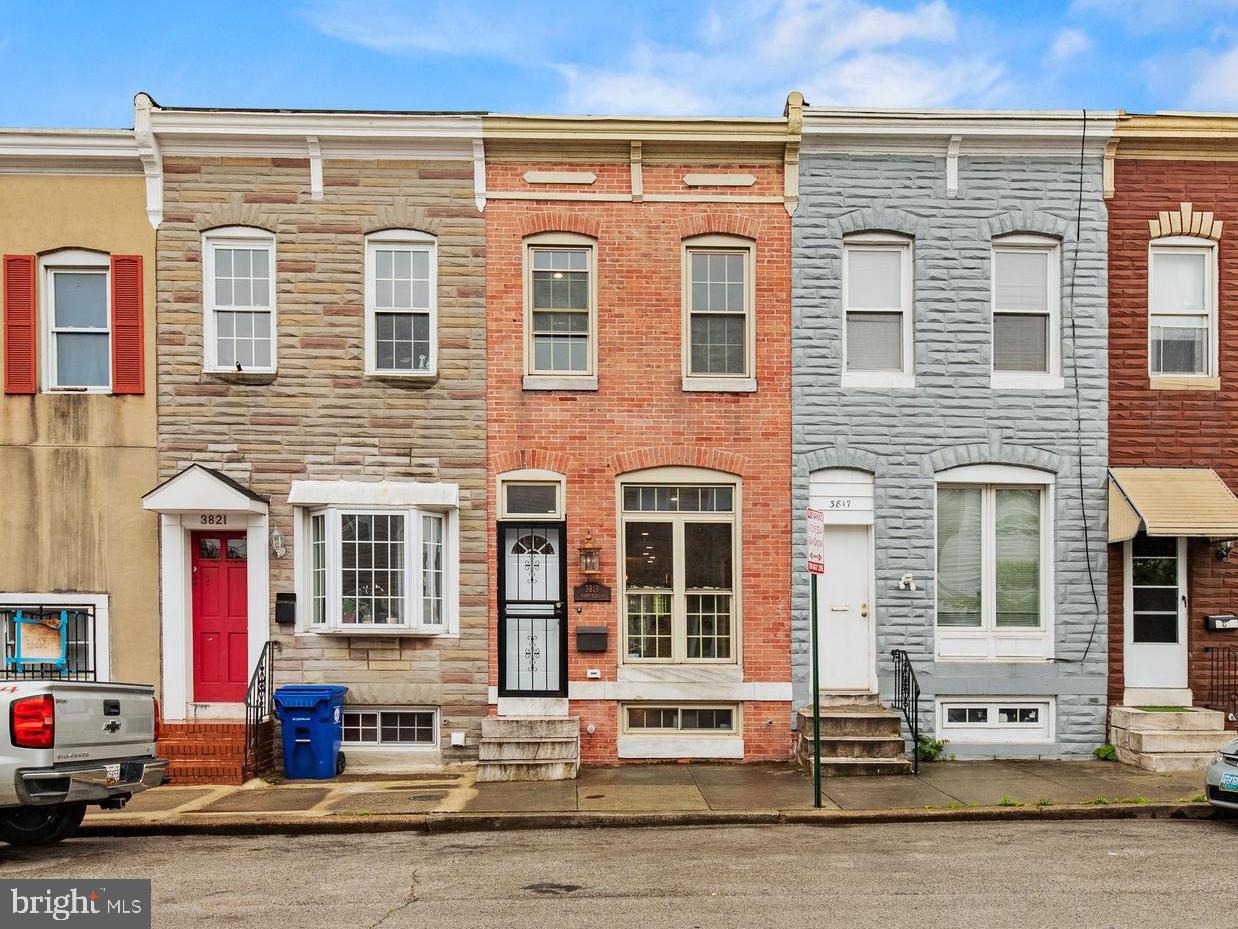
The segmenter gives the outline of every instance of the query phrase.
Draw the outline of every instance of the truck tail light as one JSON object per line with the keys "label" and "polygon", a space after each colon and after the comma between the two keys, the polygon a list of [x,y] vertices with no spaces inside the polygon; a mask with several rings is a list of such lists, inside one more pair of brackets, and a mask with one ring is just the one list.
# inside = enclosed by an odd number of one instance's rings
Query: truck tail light
{"label": "truck tail light", "polygon": [[41,694],[17,699],[11,703],[10,716],[10,727],[12,743],[15,747],[30,748],[50,748],[54,745],[55,724],[54,697],[49,694]]}
{"label": "truck tail light", "polygon": [[161,721],[159,703],[157,698],[154,698],[154,720],[153,741],[158,741],[160,733]]}

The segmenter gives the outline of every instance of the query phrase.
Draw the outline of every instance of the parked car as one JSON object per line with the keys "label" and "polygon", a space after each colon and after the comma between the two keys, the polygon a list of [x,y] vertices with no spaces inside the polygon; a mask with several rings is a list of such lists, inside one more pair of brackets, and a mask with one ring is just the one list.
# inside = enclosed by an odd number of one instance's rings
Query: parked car
{"label": "parked car", "polygon": [[1206,771],[1205,782],[1207,799],[1215,808],[1238,812],[1238,737],[1225,745],[1218,751]]}
{"label": "parked car", "polygon": [[16,845],[45,845],[60,841],[76,831],[89,805],[118,810],[137,792],[159,785],[165,781],[167,762],[155,756],[159,713],[152,686],[144,685],[45,680],[0,680],[0,716],[7,731],[0,734],[0,840]]}

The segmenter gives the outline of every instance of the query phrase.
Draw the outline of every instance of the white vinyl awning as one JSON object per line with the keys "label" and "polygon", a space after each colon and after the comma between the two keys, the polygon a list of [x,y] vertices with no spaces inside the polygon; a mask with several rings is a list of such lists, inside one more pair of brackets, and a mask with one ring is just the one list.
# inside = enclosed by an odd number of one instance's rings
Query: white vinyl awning
{"label": "white vinyl awning", "polygon": [[1149,536],[1168,537],[1184,536],[1217,539],[1238,539],[1238,499],[1215,471],[1208,468],[1187,468],[1126,467],[1110,469],[1109,502],[1109,542],[1126,541],[1142,530]]}

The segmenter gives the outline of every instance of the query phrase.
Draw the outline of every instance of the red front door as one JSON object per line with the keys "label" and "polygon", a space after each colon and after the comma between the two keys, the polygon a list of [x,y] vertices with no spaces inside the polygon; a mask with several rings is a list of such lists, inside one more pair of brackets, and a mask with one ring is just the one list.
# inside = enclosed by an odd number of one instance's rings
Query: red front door
{"label": "red front door", "polygon": [[245,532],[196,532],[192,534],[194,700],[198,702],[240,702],[244,700],[248,682],[247,639],[248,608],[246,546]]}

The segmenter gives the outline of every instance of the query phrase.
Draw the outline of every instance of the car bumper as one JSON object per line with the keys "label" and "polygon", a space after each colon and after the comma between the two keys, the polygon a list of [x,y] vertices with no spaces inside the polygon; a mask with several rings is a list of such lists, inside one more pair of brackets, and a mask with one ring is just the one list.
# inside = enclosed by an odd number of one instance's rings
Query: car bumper
{"label": "car bumper", "polygon": [[66,803],[95,803],[129,796],[164,783],[168,764],[166,759],[149,758],[115,763],[111,765],[94,763],[79,766],[20,770],[16,774],[16,787],[18,796],[22,805],[48,805]]}
{"label": "car bumper", "polygon": [[1238,768],[1228,763],[1213,763],[1207,768],[1205,776],[1205,790],[1208,801],[1215,807],[1231,810],[1238,811],[1238,791],[1232,790],[1224,790],[1220,788],[1221,777],[1223,773],[1238,774]]}

